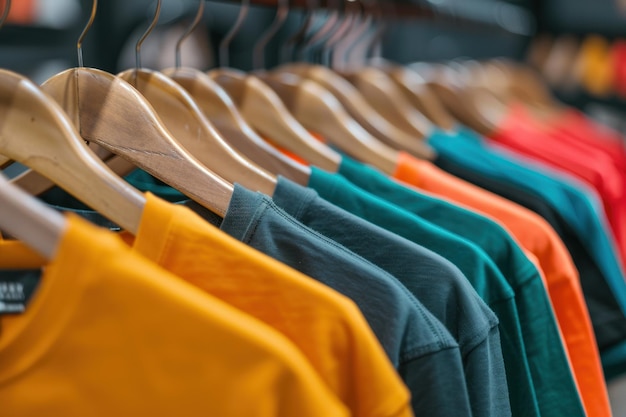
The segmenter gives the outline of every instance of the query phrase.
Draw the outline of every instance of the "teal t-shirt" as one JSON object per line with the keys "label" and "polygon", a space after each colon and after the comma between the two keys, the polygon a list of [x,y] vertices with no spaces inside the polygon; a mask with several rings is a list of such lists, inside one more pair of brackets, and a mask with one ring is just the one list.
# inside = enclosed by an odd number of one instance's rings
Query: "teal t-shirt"
{"label": "teal t-shirt", "polygon": [[344,156],[339,171],[341,175],[360,188],[476,244],[491,258],[498,267],[500,271],[509,282],[516,293],[516,285],[530,280],[534,280],[541,284],[541,276],[534,264],[528,259],[521,248],[504,228],[495,222],[481,215],[438,198],[429,196],[407,187],[397,182],[375,169]]}
{"label": "teal t-shirt", "polygon": [[[364,220],[320,198],[315,191],[279,177],[273,198],[276,204],[303,224],[338,243],[388,272],[396,278],[439,320],[444,324],[459,344],[463,361],[468,392],[473,416],[499,416],[510,415],[513,404],[509,399],[508,384],[523,385],[527,380],[531,388],[529,373],[518,372],[521,365],[526,364],[523,346],[511,353],[511,358],[515,358],[514,365],[505,370],[500,335],[506,328],[507,332],[503,337],[505,344],[511,339],[521,340],[521,333],[513,334],[508,332],[508,326],[503,323],[498,331],[498,318],[480,298],[460,271],[451,263],[433,252]],[[532,412],[533,397],[526,391],[523,398],[515,398],[514,404],[519,406],[514,416],[540,415]],[[515,308],[512,298],[508,298],[494,306],[505,309],[507,305]],[[507,375],[512,376],[507,384]]]}
{"label": "teal t-shirt", "polygon": [[530,280],[520,287],[522,293],[516,294],[490,258],[477,246],[447,231],[442,229],[411,213],[381,199],[355,186],[339,174],[330,174],[313,166],[308,186],[317,191],[322,198],[360,217],[434,251],[458,266],[484,300],[488,303],[497,295],[495,288],[508,287],[508,291],[514,294],[529,365],[541,415],[555,415],[584,416],[585,414],[569,365],[550,303],[544,288],[531,285],[535,280]]}

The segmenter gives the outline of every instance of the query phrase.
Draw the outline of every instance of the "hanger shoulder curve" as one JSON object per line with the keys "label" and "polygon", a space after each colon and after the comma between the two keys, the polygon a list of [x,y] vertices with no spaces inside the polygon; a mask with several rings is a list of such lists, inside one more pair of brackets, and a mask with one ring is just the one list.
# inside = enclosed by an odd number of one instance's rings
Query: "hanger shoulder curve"
{"label": "hanger shoulder curve", "polygon": [[425,83],[424,79],[414,72],[407,68],[400,66],[396,66],[387,69],[389,76],[404,93],[412,105],[420,111],[436,125],[440,128],[446,130],[452,130],[456,123],[454,117],[449,113],[441,102]]}
{"label": "hanger shoulder curve", "polygon": [[100,70],[81,68],[66,71],[48,80],[42,87],[52,95],[73,118],[80,128],[80,135],[86,140],[94,142],[112,152],[123,157],[218,214],[223,215],[227,209],[233,190],[233,186],[206,168],[179,145],[167,130],[148,102],[126,81]]}
{"label": "hanger shoulder curve", "polygon": [[416,138],[423,139],[429,135],[431,128],[430,122],[416,109],[412,106],[408,99],[389,76],[384,72],[371,66],[364,69],[344,75],[359,91],[366,100],[370,106],[391,123]]}
{"label": "hanger shoulder curve", "polygon": [[320,84],[339,100],[350,116],[363,127],[373,136],[383,141],[394,148],[406,150],[423,159],[432,159],[435,151],[417,138],[406,133],[389,122],[372,108],[367,101],[350,82],[331,70],[318,65],[312,66],[299,65],[288,65],[278,68],[278,72],[283,71],[295,73]]}
{"label": "hanger shoulder curve", "polygon": [[118,76],[132,85],[146,98],[161,120],[177,142],[206,167],[231,183],[237,182],[250,189],[272,195],[276,186],[276,178],[233,149],[205,116],[187,91],[170,78],[160,72],[143,69],[138,70],[134,69],[121,72]]}
{"label": "hanger shoulder curve", "polygon": [[54,258],[59,243],[67,227],[65,218],[59,213],[39,202],[34,198],[10,183],[4,176],[0,173],[0,228],[16,237],[50,261]]}
{"label": "hanger shoulder curve", "polygon": [[30,81],[16,74],[0,69],[0,95],[3,99],[0,108],[0,153],[31,168],[51,179],[59,186],[132,233],[137,231],[145,202],[144,197],[112,172],[89,150],[67,116],[57,103]]}
{"label": "hanger shoulder curve", "polygon": [[272,146],[257,134],[241,115],[230,97],[222,87],[206,74],[198,70],[185,67],[181,68],[164,70],[163,73],[171,78],[185,89],[193,98],[197,105],[227,141],[249,158],[268,171],[277,175],[282,175],[302,185],[306,185],[310,176],[310,168],[288,157]]}
{"label": "hanger shoulder curve", "polygon": [[250,76],[235,77],[224,72],[212,71],[209,75],[224,88],[234,100],[242,114],[254,128],[274,141],[280,146],[302,156],[306,156],[310,163],[326,170],[337,172],[341,159],[340,155],[317,140],[290,114],[285,105],[272,89],[256,77]]}
{"label": "hanger shoulder curve", "polygon": [[379,141],[362,128],[346,111],[338,100],[327,90],[321,85],[313,81],[296,79],[279,75],[275,75],[267,78],[267,81],[284,100],[291,102],[290,108],[295,117],[307,128],[318,132],[349,154],[362,161],[373,165],[387,173],[391,173],[395,171],[398,159],[398,153]]}

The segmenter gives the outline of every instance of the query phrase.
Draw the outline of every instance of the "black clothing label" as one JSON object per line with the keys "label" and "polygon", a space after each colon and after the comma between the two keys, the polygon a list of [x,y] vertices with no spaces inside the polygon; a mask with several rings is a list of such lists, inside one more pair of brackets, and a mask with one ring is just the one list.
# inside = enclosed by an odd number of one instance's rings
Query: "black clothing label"
{"label": "black clothing label", "polygon": [[24,313],[34,293],[39,285],[42,275],[42,270],[0,270],[0,315],[15,314],[19,314]]}

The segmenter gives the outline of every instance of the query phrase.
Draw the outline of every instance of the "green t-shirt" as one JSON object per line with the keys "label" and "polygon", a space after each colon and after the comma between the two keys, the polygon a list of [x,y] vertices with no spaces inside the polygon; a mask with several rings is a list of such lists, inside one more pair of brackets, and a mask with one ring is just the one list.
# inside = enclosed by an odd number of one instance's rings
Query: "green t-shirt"
{"label": "green t-shirt", "polygon": [[497,223],[483,216],[438,198],[429,196],[407,187],[397,182],[375,169],[344,156],[340,168],[339,173],[355,185],[366,191],[476,244],[493,260],[503,275],[509,282],[517,294],[516,285],[533,279],[542,285],[540,275],[534,264],[527,258],[523,251],[506,230]]}
{"label": "green t-shirt", "polygon": [[339,174],[330,174],[313,166],[309,186],[317,191],[322,198],[354,214],[436,252],[456,265],[470,281],[480,296],[489,304],[503,295],[497,288],[508,288],[515,298],[527,358],[541,416],[559,415],[584,416],[584,412],[565,352],[550,303],[543,286],[534,285],[533,278],[519,285],[519,293],[513,291],[492,260],[477,246],[409,212],[357,187]]}

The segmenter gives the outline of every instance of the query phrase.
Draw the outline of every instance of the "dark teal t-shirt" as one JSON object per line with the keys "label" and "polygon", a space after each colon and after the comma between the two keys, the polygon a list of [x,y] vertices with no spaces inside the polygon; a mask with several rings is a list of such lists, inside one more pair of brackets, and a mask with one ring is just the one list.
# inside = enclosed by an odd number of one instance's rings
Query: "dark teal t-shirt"
{"label": "dark teal t-shirt", "polygon": [[[503,416],[511,414],[507,385],[520,390],[513,403],[517,406],[516,416],[538,416],[538,410],[534,414],[532,388],[519,327],[509,332],[508,325],[502,325],[508,332],[503,338],[513,360],[505,373],[497,318],[487,305],[483,302],[460,271],[453,264],[431,251],[353,215],[320,198],[315,191],[298,185],[280,177],[273,198],[274,202],[297,220],[319,233],[332,239],[393,275],[439,320],[445,325],[460,346],[473,416]],[[495,305],[499,309],[509,306],[516,315],[514,301],[509,298]],[[509,342],[513,339],[520,343],[513,347]],[[512,376],[507,384],[507,375]]]}
{"label": "dark teal t-shirt", "polygon": [[394,365],[412,393],[412,405],[416,415],[441,416],[472,416],[459,346],[447,330],[395,277],[336,242],[310,229],[276,206],[272,200],[264,194],[250,191],[236,184],[227,213],[219,227],[231,236],[336,290],[354,301],[361,311]]}
{"label": "dark teal t-shirt", "polygon": [[[458,266],[484,300],[488,303],[496,296],[495,289],[505,285],[512,294],[513,290],[489,257],[479,248],[473,244],[436,226],[413,214],[360,189],[338,174],[330,174],[313,166],[309,186],[317,191],[322,198],[360,217],[434,251]],[[544,288],[534,285],[534,279],[520,284],[520,294],[514,293],[527,357],[541,415],[561,415],[584,416],[584,412],[564,349],[549,300]]]}

